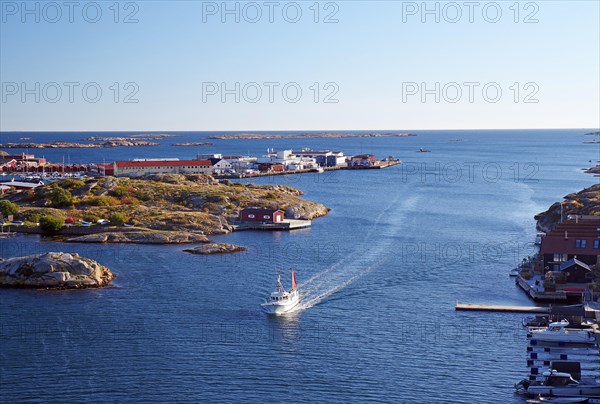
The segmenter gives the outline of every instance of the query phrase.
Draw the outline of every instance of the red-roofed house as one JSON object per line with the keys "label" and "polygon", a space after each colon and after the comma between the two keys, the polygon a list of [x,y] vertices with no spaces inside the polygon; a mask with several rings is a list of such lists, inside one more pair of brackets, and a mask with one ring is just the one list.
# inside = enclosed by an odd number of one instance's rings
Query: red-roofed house
{"label": "red-roofed house", "polygon": [[135,177],[153,174],[212,174],[212,164],[210,160],[141,160],[137,161],[122,161],[113,163],[114,171],[114,175],[118,177],[123,176]]}
{"label": "red-roofed house", "polygon": [[351,157],[349,161],[349,167],[363,167],[374,166],[376,162],[377,161],[376,156],[369,154],[362,154],[364,155],[359,155]]}
{"label": "red-roofed house", "polygon": [[600,253],[600,216],[596,219],[585,219],[569,220],[559,224],[543,238],[540,248],[540,253],[543,257],[544,267],[547,270],[556,271],[560,270],[560,265],[572,259],[575,259],[588,265],[592,266],[597,264]]}

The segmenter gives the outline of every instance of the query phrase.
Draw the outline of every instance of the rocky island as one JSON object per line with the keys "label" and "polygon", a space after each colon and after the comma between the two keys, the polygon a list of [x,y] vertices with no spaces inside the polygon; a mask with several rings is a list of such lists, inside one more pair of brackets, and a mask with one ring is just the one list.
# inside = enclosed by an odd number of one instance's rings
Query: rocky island
{"label": "rocky island", "polygon": [[309,133],[288,134],[284,135],[280,134],[258,133],[238,134],[229,134],[209,136],[208,139],[228,140],[235,139],[244,140],[267,139],[289,139],[300,138],[304,139],[315,138],[354,138],[377,137],[401,137],[416,136],[416,134],[406,133],[359,133],[355,134],[347,133],[327,132],[319,133],[307,132]]}
{"label": "rocky island", "polygon": [[77,254],[72,254],[56,252],[0,260],[0,287],[27,288],[68,289],[97,288],[107,286],[116,276],[106,267],[93,260],[81,257]]}
{"label": "rocky island", "polygon": [[120,140],[116,138],[109,138],[112,139],[99,142],[87,143],[83,143],[59,141],[44,143],[0,143],[0,148],[12,149],[17,148],[42,149],[49,148],[101,148],[124,147],[135,147],[158,146],[159,143],[142,140]]}
{"label": "rocky island", "polygon": [[240,251],[242,247],[211,244],[207,236],[232,232],[239,218],[240,210],[250,207],[283,209],[288,219],[313,219],[326,215],[329,211],[325,206],[301,198],[302,192],[294,188],[278,185],[241,184],[233,182],[221,183],[208,175],[163,174],[137,179],[106,177],[85,180],[71,179],[25,191],[12,191],[0,197],[0,203],[7,204],[15,219],[25,222],[23,226],[13,226],[12,230],[17,232],[51,234],[62,237],[63,241],[88,243],[203,244],[195,253],[218,253]]}
{"label": "rocky island", "polygon": [[215,143],[207,142],[186,142],[184,143],[176,143],[172,144],[172,146],[179,147],[183,147],[202,146],[213,146],[214,144]]}

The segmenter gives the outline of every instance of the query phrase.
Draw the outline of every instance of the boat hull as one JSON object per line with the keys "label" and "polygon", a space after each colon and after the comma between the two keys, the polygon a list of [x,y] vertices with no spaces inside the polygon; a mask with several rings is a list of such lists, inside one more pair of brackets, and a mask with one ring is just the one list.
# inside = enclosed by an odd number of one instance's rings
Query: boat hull
{"label": "boat hull", "polygon": [[287,313],[293,310],[299,303],[299,298],[298,300],[285,304],[269,303],[265,303],[261,304],[261,308],[265,313],[270,314],[277,315]]}
{"label": "boat hull", "polygon": [[527,394],[531,396],[544,395],[544,396],[563,397],[588,396],[600,396],[600,385],[580,385],[578,386],[561,387],[551,386],[530,386],[527,390]]}

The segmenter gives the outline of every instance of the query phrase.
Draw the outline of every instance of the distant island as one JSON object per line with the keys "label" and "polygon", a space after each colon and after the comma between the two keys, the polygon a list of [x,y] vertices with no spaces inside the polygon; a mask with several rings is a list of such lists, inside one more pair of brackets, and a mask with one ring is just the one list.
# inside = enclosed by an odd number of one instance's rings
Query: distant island
{"label": "distant island", "polygon": [[257,133],[237,134],[230,134],[209,136],[208,139],[229,140],[234,139],[245,140],[268,139],[289,139],[300,138],[304,139],[311,138],[354,138],[377,137],[401,137],[416,136],[416,134],[406,133],[361,133],[355,134],[331,132],[315,133],[307,132],[309,133],[293,134],[286,135],[278,134]]}
{"label": "distant island", "polygon": [[8,149],[23,148],[35,149],[56,148],[54,149],[63,148],[101,148],[124,147],[136,147],[159,146],[159,143],[142,140],[121,140],[118,138],[112,138],[112,140],[90,143],[83,143],[59,141],[44,143],[0,143],[0,148]]}
{"label": "distant island", "polygon": [[91,141],[103,141],[101,142],[109,141],[107,142],[116,141],[126,141],[135,142],[143,140],[158,140],[167,137],[173,137],[178,135],[168,134],[136,134],[138,135],[133,135],[125,137],[96,136],[88,137],[82,140]]}
{"label": "distant island", "polygon": [[215,143],[207,142],[187,142],[183,143],[176,143],[171,145],[173,146],[180,147],[199,146],[213,146],[214,144]]}

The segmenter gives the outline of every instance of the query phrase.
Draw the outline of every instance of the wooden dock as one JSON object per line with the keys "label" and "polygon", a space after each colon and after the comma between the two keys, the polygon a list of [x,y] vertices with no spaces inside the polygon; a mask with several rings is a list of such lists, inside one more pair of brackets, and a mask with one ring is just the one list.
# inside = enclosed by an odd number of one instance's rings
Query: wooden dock
{"label": "wooden dock", "polygon": [[233,226],[235,231],[250,230],[290,230],[306,228],[311,226],[311,220],[289,219],[284,219],[283,222],[271,223],[258,223],[248,222]]}
{"label": "wooden dock", "polygon": [[461,311],[479,311],[502,312],[525,313],[550,313],[550,307],[528,306],[517,306],[499,305],[477,304],[461,304],[457,303],[454,310]]}

